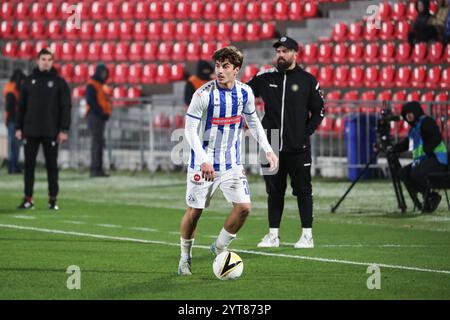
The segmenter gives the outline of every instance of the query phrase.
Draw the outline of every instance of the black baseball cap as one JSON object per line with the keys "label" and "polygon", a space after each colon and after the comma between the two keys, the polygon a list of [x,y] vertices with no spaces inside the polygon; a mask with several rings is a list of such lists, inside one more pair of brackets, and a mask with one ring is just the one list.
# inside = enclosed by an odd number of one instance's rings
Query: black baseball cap
{"label": "black baseball cap", "polygon": [[283,46],[287,48],[288,49],[292,49],[296,51],[298,51],[298,42],[293,39],[289,37],[285,36],[282,36],[273,46],[274,48],[278,48],[279,46]]}

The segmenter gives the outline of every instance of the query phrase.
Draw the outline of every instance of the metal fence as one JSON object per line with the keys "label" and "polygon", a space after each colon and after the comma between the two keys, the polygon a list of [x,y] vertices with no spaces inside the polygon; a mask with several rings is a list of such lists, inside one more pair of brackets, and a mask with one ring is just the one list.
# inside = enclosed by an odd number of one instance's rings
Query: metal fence
{"label": "metal fence", "polygon": [[[176,129],[183,130],[185,107],[174,100],[155,100],[151,98],[114,100],[113,113],[106,127],[106,146],[104,156],[105,168],[121,170],[166,170],[181,169],[183,164],[172,162],[173,151],[180,142],[181,136],[174,140],[172,135]],[[326,104],[326,116],[318,130],[312,137],[313,168],[315,173],[325,176],[346,176],[348,168],[363,167],[372,153],[373,132],[382,110],[386,106],[384,102],[376,101],[362,101],[328,100]],[[82,99],[73,101],[71,132],[69,142],[61,147],[59,162],[62,167],[80,169],[88,168],[90,161],[90,138],[84,113],[86,102]],[[423,102],[422,105],[426,113],[434,117],[440,127],[445,142],[450,145],[449,116],[449,102]],[[408,128],[403,122],[391,122],[393,142],[406,136]],[[403,101],[392,101],[387,104],[398,114]],[[256,149],[247,148],[242,151],[250,154],[247,158],[258,158]],[[386,168],[386,162],[381,156],[373,167]],[[258,165],[247,165],[247,169],[254,172],[259,170]],[[356,156],[349,162],[349,148],[353,148]],[[260,106],[258,113],[262,116],[263,112]],[[5,131],[0,131],[0,135],[5,134]],[[185,156],[184,163],[188,162]],[[352,129],[354,134],[350,135]]]}

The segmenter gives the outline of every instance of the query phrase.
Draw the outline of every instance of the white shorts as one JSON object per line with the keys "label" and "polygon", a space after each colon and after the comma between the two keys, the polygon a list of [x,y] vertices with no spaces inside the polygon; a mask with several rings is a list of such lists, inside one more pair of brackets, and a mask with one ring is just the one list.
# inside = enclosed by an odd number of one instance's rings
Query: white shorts
{"label": "white shorts", "polygon": [[226,171],[220,172],[215,172],[215,177],[214,181],[205,181],[202,177],[202,172],[189,169],[187,175],[186,204],[190,207],[199,209],[203,209],[209,206],[210,200],[219,186],[228,202],[236,203],[250,203],[250,191],[245,171],[242,166],[237,166]]}

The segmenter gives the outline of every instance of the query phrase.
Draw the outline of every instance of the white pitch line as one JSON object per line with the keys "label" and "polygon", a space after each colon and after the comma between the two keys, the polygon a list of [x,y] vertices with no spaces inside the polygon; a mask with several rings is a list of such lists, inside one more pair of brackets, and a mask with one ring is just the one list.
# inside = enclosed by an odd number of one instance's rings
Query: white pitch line
{"label": "white pitch line", "polygon": [[[234,252],[244,253],[257,255],[288,258],[305,260],[334,263],[352,265],[368,266],[375,265],[386,268],[395,269],[414,271],[433,273],[450,274],[450,270],[439,270],[415,267],[379,263],[371,262],[373,263],[352,261],[345,260],[324,258],[304,256],[265,252],[239,249],[233,249]],[[138,239],[126,237],[119,237],[104,235],[67,231],[32,227],[6,224],[0,224],[0,227],[23,230],[35,231],[54,234],[71,235],[75,236],[88,237],[102,239],[118,240],[131,242],[166,245],[169,246],[179,247],[179,243],[173,243],[162,241]],[[193,247],[209,250],[210,246],[196,245]]]}
{"label": "white pitch line", "polygon": [[[356,248],[363,247],[370,247],[389,248],[425,248],[429,246],[423,245],[419,245],[413,244],[409,245],[391,244],[370,245],[366,244],[323,244],[321,245],[316,245],[316,247],[327,248],[338,248],[343,247],[341,248],[348,247]],[[294,246],[295,243],[281,242],[281,244],[290,246]]]}
{"label": "white pitch line", "polygon": [[123,227],[119,225],[107,224],[94,224],[97,226],[109,228],[121,228]]}
{"label": "white pitch line", "polygon": [[158,232],[158,230],[156,229],[141,227],[132,227],[128,228],[131,230],[142,231],[154,232]]}
{"label": "white pitch line", "polygon": [[66,223],[79,225],[84,224],[86,224],[86,222],[80,221],[64,220],[62,222]]}
{"label": "white pitch line", "polygon": [[36,217],[35,216],[19,215],[15,215],[12,217],[19,219],[24,219],[29,220],[36,219]]}

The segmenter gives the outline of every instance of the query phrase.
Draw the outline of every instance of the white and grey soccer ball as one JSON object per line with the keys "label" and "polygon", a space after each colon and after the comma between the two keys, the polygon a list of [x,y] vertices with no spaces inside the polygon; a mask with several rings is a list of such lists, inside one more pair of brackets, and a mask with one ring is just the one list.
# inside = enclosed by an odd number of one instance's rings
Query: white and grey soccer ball
{"label": "white and grey soccer ball", "polygon": [[242,275],[244,266],[243,262],[239,255],[233,252],[225,251],[217,255],[213,263],[213,271],[217,278],[221,280],[231,280],[239,278]]}

